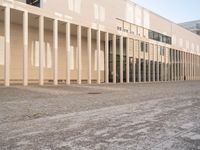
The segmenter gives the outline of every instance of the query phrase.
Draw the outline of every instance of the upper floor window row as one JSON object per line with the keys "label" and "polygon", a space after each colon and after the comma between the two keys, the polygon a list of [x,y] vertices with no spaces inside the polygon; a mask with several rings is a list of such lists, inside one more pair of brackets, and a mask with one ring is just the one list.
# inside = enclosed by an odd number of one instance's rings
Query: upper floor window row
{"label": "upper floor window row", "polygon": [[165,35],[151,30],[149,30],[149,39],[151,39],[161,42],[169,44],[172,44],[172,40],[171,37]]}
{"label": "upper floor window row", "polygon": [[40,7],[40,0],[26,0],[26,3],[30,5],[37,6],[35,7]]}

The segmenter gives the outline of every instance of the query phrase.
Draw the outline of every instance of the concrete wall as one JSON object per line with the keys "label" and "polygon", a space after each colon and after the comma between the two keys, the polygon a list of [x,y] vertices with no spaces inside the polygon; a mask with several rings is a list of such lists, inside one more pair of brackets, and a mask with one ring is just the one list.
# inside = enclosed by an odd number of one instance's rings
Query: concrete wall
{"label": "concrete wall", "polygon": [[90,25],[92,27],[102,27],[108,31],[117,30],[116,26],[120,24],[116,19],[117,18],[121,19],[130,23],[138,25],[143,27],[149,29],[159,32],[172,37],[173,44],[172,45],[174,48],[183,50],[197,54],[200,53],[200,37],[168,20],[140,6],[128,0],[113,0],[115,1],[107,0],[60,0],[55,2],[55,0],[48,0],[43,2],[43,8],[52,11],[69,16],[78,23],[83,22]]}

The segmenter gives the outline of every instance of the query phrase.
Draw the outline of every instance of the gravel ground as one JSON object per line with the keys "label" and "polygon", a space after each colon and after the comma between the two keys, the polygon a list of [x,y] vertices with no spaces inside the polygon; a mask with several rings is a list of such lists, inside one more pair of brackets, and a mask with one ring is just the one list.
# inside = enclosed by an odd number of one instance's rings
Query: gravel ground
{"label": "gravel ground", "polygon": [[36,150],[40,149],[45,150],[61,150],[131,150],[200,150],[200,81],[188,81],[186,82],[156,83],[146,84],[131,84],[104,85],[82,85],[60,86],[56,87],[52,86],[39,87],[35,86],[25,87],[19,86],[15,86],[8,88],[0,87],[0,150]]}

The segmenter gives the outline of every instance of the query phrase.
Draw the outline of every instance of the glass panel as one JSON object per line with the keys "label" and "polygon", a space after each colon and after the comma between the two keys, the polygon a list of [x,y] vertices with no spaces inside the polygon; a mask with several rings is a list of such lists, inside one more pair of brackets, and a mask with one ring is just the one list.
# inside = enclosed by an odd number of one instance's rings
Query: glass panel
{"label": "glass panel", "polygon": [[26,0],[26,2],[27,4],[35,6],[40,7],[40,0]]}

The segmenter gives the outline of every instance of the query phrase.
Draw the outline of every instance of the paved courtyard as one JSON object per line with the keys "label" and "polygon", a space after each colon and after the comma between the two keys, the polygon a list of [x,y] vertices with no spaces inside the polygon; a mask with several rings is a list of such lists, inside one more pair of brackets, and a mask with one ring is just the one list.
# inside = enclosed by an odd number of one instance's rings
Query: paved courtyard
{"label": "paved courtyard", "polygon": [[147,84],[131,84],[104,85],[84,85],[60,86],[56,87],[52,86],[39,87],[35,86],[25,87],[19,86],[15,86],[8,88],[0,87],[0,150],[39,150],[37,149],[49,150],[61,149],[66,150],[157,150],[195,150],[200,149],[200,81],[189,81],[187,82],[179,82]]}

